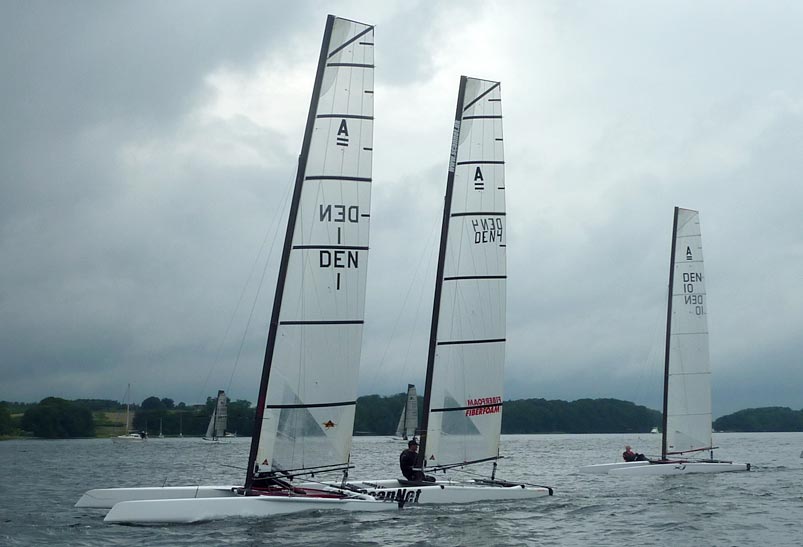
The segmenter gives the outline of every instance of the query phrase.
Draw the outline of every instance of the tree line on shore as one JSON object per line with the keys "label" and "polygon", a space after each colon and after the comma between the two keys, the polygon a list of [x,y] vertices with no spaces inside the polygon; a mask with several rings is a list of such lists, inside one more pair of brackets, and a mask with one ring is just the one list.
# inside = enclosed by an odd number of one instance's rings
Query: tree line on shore
{"label": "tree line on shore", "polygon": [[[657,411],[626,401],[614,399],[581,399],[570,402],[559,400],[522,399],[503,402],[502,433],[511,434],[572,433],[646,433],[661,424],[661,414]],[[123,433],[126,425],[118,418],[126,407],[117,401],[93,399],[67,400],[49,396],[38,403],[18,403],[0,402],[0,436],[32,436],[44,438],[63,438],[109,436]],[[148,397],[138,405],[132,405],[132,427],[153,436],[161,432],[167,436],[199,436],[205,433],[216,400],[209,396],[205,404],[187,405],[168,398]],[[742,410],[718,419],[713,423],[714,430],[735,432],[782,431],[803,431],[803,410],[796,411],[786,407],[768,407]],[[394,435],[406,395],[401,393],[391,396],[369,395],[357,399],[354,431],[356,435]],[[235,400],[228,403],[228,431],[249,437],[253,430],[255,410],[248,400]],[[419,396],[419,416],[422,411],[422,398]]]}

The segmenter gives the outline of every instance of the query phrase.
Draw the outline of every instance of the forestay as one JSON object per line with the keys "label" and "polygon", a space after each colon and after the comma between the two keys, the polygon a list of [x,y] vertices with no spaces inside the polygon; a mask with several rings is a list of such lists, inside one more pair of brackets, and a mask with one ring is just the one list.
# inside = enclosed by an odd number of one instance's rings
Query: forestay
{"label": "forestay", "polygon": [[338,18],[330,18],[325,32],[301,156],[272,317],[262,381],[268,385],[260,391],[261,428],[253,441],[247,486],[255,473],[346,466],[349,460],[363,328],[369,229],[373,120],[373,26]]}
{"label": "forestay", "polygon": [[425,434],[423,438],[423,456],[428,468],[498,458],[502,405],[506,326],[506,244],[504,163],[500,83],[463,77],[460,85],[449,168],[433,314],[425,407]]}
{"label": "forestay", "polygon": [[671,321],[668,334],[668,370],[666,426],[666,454],[672,454],[712,448],[709,349],[707,321],[707,307],[699,213],[692,210],[677,208],[673,253],[673,280],[671,290]]}

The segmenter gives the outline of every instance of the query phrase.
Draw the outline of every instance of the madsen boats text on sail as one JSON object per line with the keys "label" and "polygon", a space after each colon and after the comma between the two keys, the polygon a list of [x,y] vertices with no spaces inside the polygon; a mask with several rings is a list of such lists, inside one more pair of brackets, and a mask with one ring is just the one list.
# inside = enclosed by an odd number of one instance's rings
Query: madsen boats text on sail
{"label": "madsen boats text on sail", "polygon": [[[328,471],[343,472],[348,468],[354,418],[363,326],[367,264],[373,143],[374,28],[368,25],[329,15],[326,25],[292,200],[275,295],[258,398],[255,426],[244,485],[104,489],[90,490],[75,504],[80,507],[112,507],[104,519],[108,522],[186,522],[242,516],[255,517],[325,509],[372,511],[396,508],[396,504],[385,503],[372,496],[327,485],[292,485],[288,479]],[[348,266],[334,269],[334,263]]]}
{"label": "madsen boats text on sail", "polygon": [[500,83],[462,76],[460,82],[445,196],[427,367],[421,442],[418,465],[422,473],[448,470],[485,462],[491,469],[487,476],[473,480],[412,481],[396,479],[350,481],[349,486],[380,498],[423,504],[460,503],[499,499],[521,499],[552,495],[552,488],[495,479],[500,440],[506,328],[506,223],[503,134]]}
{"label": "madsen boats text on sail", "polygon": [[[698,211],[675,207],[672,239],[665,348],[663,418],[661,458],[644,461],[621,462],[580,467],[581,472],[595,474],[611,474],[628,476],[651,475],[675,475],[695,473],[716,473],[749,470],[751,465],[713,459],[712,422],[707,308],[700,223]],[[694,455],[707,453],[709,458],[694,458]]]}

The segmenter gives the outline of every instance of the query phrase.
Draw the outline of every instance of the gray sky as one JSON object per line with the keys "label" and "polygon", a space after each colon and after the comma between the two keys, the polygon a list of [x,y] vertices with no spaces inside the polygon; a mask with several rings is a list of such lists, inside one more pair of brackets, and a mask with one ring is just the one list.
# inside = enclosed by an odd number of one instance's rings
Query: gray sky
{"label": "gray sky", "polygon": [[396,393],[414,381],[422,390],[440,218],[458,81],[461,74],[502,81],[508,203],[508,340],[506,398],[617,397],[659,408],[666,290],[673,205],[700,210],[706,262],[714,415],[754,406],[803,406],[803,70],[803,5],[799,2],[566,2],[406,2],[2,2],[0,11],[0,400],[35,401],[49,395],[121,399],[129,381],[137,401],[151,394],[195,403],[225,387],[233,398],[255,399],[290,189],[327,12],[376,25],[376,113],[371,251],[360,393]]}

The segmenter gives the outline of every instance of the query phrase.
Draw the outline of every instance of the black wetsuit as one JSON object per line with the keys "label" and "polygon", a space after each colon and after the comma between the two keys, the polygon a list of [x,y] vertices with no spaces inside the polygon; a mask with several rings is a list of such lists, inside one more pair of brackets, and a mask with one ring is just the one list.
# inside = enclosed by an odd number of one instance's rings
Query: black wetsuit
{"label": "black wetsuit", "polygon": [[413,469],[416,463],[417,457],[417,453],[406,448],[401,454],[399,460],[401,472],[407,480],[417,480],[417,473]]}

